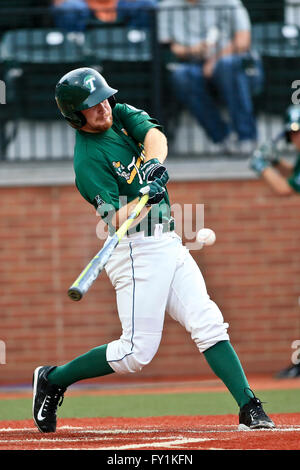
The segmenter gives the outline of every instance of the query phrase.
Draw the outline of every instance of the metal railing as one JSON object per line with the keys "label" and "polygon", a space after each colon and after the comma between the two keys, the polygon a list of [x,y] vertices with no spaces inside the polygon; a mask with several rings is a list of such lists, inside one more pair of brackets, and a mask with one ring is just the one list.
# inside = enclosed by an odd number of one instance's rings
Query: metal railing
{"label": "metal railing", "polygon": [[[189,2],[185,7],[168,7],[158,4],[157,8],[147,10],[147,20],[142,26],[123,21],[124,17],[111,23],[102,22],[94,15],[86,19],[83,27],[69,31],[57,27],[51,8],[20,9],[0,9],[1,34],[0,39],[0,105],[0,159],[8,161],[27,160],[73,159],[74,130],[67,126],[57,108],[54,98],[54,88],[59,78],[72,69],[83,66],[88,66],[98,69],[103,74],[111,86],[119,90],[117,99],[143,109],[162,122],[169,140],[170,156],[200,158],[226,155],[223,144],[213,140],[204,121],[212,109],[200,107],[207,101],[198,99],[197,79],[182,89],[178,88],[180,73],[183,66],[187,66],[187,73],[199,75],[207,56],[201,50],[196,55],[180,54],[170,45],[181,38],[187,47],[195,44],[200,31],[205,31],[205,16],[201,5],[190,8]],[[243,58],[238,62],[249,83],[253,83],[260,66],[264,77],[251,94],[251,101],[258,143],[275,136],[282,128],[284,111],[291,102],[295,84],[300,75],[300,3],[288,2],[284,13],[280,6],[273,22],[268,21],[271,5],[264,2],[263,7],[257,3],[256,10],[265,21],[252,24],[252,39],[251,54],[238,55]],[[211,26],[203,37],[213,54],[226,46],[228,27],[235,29],[233,10],[223,7],[206,10],[211,25],[215,20],[217,27]],[[231,116],[228,95],[224,96],[213,81],[206,81],[206,91],[219,109],[221,118],[230,123]],[[236,155],[243,158],[249,154],[238,151]],[[191,22],[195,28],[198,20],[199,31],[190,29]],[[227,22],[227,34],[221,27]],[[231,24],[228,18],[229,14],[233,19]],[[276,9],[272,4],[273,16]]]}

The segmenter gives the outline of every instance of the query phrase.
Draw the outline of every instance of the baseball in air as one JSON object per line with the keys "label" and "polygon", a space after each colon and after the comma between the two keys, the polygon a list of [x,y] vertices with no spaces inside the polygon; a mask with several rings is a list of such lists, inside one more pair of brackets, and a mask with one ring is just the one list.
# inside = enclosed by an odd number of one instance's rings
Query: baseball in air
{"label": "baseball in air", "polygon": [[216,240],[216,236],[215,232],[211,229],[207,228],[203,228],[198,231],[196,238],[197,242],[198,242],[205,245],[212,245],[214,244]]}

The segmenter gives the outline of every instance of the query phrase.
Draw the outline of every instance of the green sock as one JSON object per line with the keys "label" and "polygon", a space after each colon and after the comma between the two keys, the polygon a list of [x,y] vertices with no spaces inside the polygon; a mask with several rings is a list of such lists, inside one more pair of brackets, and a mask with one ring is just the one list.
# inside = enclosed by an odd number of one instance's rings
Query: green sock
{"label": "green sock", "polygon": [[97,377],[109,374],[114,372],[106,360],[106,353],[107,345],[103,345],[92,349],[88,352],[76,358],[70,362],[64,365],[58,366],[48,374],[48,378],[49,382],[63,387],[67,387],[72,384],[80,380]]}
{"label": "green sock", "polygon": [[204,352],[204,355],[209,365],[215,374],[222,380],[236,401],[239,407],[243,407],[253,396],[250,390],[248,382],[239,359],[234,349],[229,341],[221,341],[216,344]]}

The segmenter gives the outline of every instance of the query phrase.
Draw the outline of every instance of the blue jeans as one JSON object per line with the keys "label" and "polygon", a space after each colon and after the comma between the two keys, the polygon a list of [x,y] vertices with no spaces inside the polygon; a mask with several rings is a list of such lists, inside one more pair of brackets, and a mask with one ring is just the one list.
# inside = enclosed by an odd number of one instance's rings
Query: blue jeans
{"label": "blue jeans", "polygon": [[[262,79],[262,70],[258,64],[259,72],[256,77],[248,77],[243,66],[247,54],[222,57],[217,63],[211,78],[207,80],[203,75],[203,65],[198,63],[181,63],[172,73],[171,78],[174,91],[179,101],[189,109],[214,143],[222,142],[232,131],[237,133],[239,140],[255,140],[257,136],[256,122],[253,110],[252,97],[252,89],[259,86]],[[219,109],[222,101],[226,105],[231,122],[225,120]]]}
{"label": "blue jeans", "polygon": [[85,31],[86,23],[91,14],[87,4],[86,4],[85,0],[65,0],[62,4],[52,7],[52,11],[54,19],[55,26],[67,32],[76,31]]}
{"label": "blue jeans", "polygon": [[146,28],[151,26],[151,10],[154,10],[157,6],[158,0],[119,0],[117,6],[118,20],[126,23],[127,26],[139,28]]}

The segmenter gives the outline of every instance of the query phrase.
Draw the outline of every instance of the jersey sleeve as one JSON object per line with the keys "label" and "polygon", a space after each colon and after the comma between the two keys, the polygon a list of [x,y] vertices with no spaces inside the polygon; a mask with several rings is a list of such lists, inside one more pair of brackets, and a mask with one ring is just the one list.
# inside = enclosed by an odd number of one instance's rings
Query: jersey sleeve
{"label": "jersey sleeve", "polygon": [[299,155],[292,175],[288,180],[289,185],[297,192],[300,193],[300,157]]}
{"label": "jersey sleeve", "polygon": [[146,135],[148,131],[152,128],[157,128],[163,132],[163,129],[156,119],[150,117],[148,113],[142,110],[136,108],[128,104],[117,104],[115,112],[116,112],[118,118],[122,123],[129,134],[138,142],[143,143]]}

